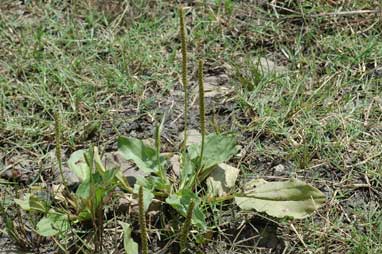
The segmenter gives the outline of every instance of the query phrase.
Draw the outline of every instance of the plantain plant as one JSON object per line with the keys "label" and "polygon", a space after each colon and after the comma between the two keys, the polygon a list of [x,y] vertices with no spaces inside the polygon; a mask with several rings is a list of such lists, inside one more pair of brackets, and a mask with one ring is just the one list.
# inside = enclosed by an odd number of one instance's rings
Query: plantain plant
{"label": "plantain plant", "polygon": [[54,192],[54,200],[47,201],[39,195],[31,193],[26,194],[22,199],[15,199],[16,204],[24,211],[31,214],[39,214],[40,220],[36,223],[34,231],[40,235],[46,237],[51,237],[61,239],[62,241],[55,240],[57,244],[64,252],[69,251],[62,245],[67,243],[68,237],[68,233],[72,232],[75,227],[90,223],[93,230],[93,239],[91,240],[93,247],[90,246],[86,247],[94,252],[98,253],[102,251],[103,241],[103,227],[104,209],[117,187],[126,191],[132,191],[118,169],[106,169],[100,159],[97,147],[92,147],[87,150],[80,150],[73,153],[68,161],[68,166],[77,176],[81,181],[74,193],[67,189],[58,187]]}
{"label": "plantain plant", "polygon": [[[293,179],[282,182],[268,182],[262,179],[256,179],[246,183],[240,192],[234,192],[235,183],[239,174],[239,169],[226,164],[237,152],[235,137],[231,134],[206,133],[203,73],[203,61],[198,61],[199,104],[201,139],[200,143],[188,144],[188,112],[187,43],[184,14],[184,10],[180,7],[179,11],[182,60],[182,81],[184,92],[184,137],[183,144],[178,152],[180,160],[180,172],[178,177],[170,180],[167,173],[169,167],[168,158],[161,153],[161,134],[164,124],[164,117],[159,125],[155,129],[155,147],[147,146],[143,141],[135,138],[120,136],[117,141],[119,153],[127,160],[134,162],[138,169],[144,172],[145,177],[138,177],[136,186],[130,186],[119,169],[106,169],[101,160],[97,147],[92,147],[87,150],[80,150],[73,153],[68,161],[69,168],[77,175],[81,182],[74,192],[70,192],[66,185],[62,169],[62,163],[60,155],[61,143],[60,119],[57,114],[56,121],[57,159],[65,191],[59,191],[55,193],[61,203],[55,207],[35,195],[30,194],[21,199],[17,199],[16,203],[24,210],[30,212],[34,211],[41,214],[40,219],[36,226],[36,232],[43,236],[65,239],[65,235],[76,225],[90,221],[94,230],[94,251],[99,253],[102,249],[102,240],[104,207],[109,200],[116,188],[138,196],[139,206],[139,220],[141,232],[141,245],[142,253],[148,253],[147,235],[145,214],[154,198],[167,204],[183,218],[184,222],[180,232],[180,248],[182,253],[187,250],[187,241],[191,227],[195,227],[200,232],[205,232],[209,226],[206,220],[206,204],[210,202],[231,202],[244,210],[255,210],[279,218],[286,217],[298,219],[308,216],[325,202],[325,196],[316,188],[299,180]],[[121,223],[124,233],[124,243],[125,249],[130,249],[129,253],[138,253],[137,244],[131,238],[131,226],[126,223]],[[66,249],[57,242],[61,249]]]}
{"label": "plantain plant", "polygon": [[[205,121],[203,72],[203,62],[199,60],[198,67],[199,100],[201,139],[201,143],[187,145],[188,92],[186,39],[184,15],[184,11],[181,7],[179,11],[182,60],[182,81],[184,92],[184,136],[183,145],[179,153],[181,165],[179,178],[170,183],[163,168],[168,164],[165,157],[160,155],[160,128],[156,127],[156,149],[146,145],[142,141],[134,138],[120,137],[118,141],[118,149],[125,159],[133,161],[139,169],[150,175],[138,179],[138,183],[154,196],[163,200],[173,208],[186,219],[183,229],[188,228],[187,221],[190,217],[190,223],[202,231],[206,230],[208,226],[205,219],[204,204],[212,200],[216,202],[232,201],[243,210],[255,210],[259,212],[264,212],[271,216],[278,217],[303,218],[309,215],[325,202],[325,196],[316,188],[299,180],[293,179],[283,182],[267,182],[262,179],[256,179],[245,184],[242,192],[233,192],[233,187],[238,176],[239,170],[224,163],[237,154],[236,144],[234,136],[229,134],[225,135],[216,133],[206,134]],[[184,252],[185,244],[185,229],[181,233],[180,249]],[[204,181],[207,185],[207,191],[200,191]]]}

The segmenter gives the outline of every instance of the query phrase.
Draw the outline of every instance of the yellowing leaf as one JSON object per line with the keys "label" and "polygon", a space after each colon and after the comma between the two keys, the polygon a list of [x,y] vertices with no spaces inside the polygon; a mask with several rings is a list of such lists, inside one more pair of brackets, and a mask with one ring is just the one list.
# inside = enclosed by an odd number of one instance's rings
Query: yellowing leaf
{"label": "yellowing leaf", "polygon": [[260,181],[255,184],[255,189],[247,191],[242,195],[235,197],[236,204],[243,210],[255,210],[259,212],[264,212],[271,216],[280,218],[285,217],[289,217],[299,219],[306,217],[319,208],[325,201],[325,196],[321,191],[308,184],[296,179],[291,179],[293,180],[282,182],[268,182]]}

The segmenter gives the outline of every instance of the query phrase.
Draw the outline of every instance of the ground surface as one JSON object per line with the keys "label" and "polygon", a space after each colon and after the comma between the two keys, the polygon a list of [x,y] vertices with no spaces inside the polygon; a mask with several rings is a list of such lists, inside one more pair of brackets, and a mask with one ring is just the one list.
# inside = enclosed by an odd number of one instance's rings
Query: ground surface
{"label": "ground surface", "polygon": [[[197,247],[198,251],[216,250],[220,253],[366,253],[382,253],[382,43],[381,38],[382,16],[377,1],[215,1],[185,1],[189,41],[189,70],[191,86],[195,81],[196,59],[204,58],[206,83],[213,90],[207,99],[208,130],[235,132],[242,149],[240,158],[231,162],[242,169],[241,179],[263,176],[268,179],[295,177],[301,178],[322,190],[328,197],[327,204],[313,216],[301,221],[270,221],[261,217],[249,215],[243,227],[241,219],[232,223],[231,229],[201,247]],[[65,155],[93,143],[108,151],[115,149],[115,138],[121,134],[142,138],[152,137],[154,124],[165,111],[168,115],[163,136],[166,151],[171,151],[182,128],[182,91],[179,83],[180,63],[177,6],[168,1],[18,1],[2,0],[0,4],[0,167],[2,178],[16,183],[2,185],[2,198],[29,188],[34,184],[51,181],[55,166],[47,159],[54,146],[54,112],[62,111]],[[191,109],[191,126],[197,128],[197,108],[194,104]],[[234,225],[241,230],[233,232]]]}

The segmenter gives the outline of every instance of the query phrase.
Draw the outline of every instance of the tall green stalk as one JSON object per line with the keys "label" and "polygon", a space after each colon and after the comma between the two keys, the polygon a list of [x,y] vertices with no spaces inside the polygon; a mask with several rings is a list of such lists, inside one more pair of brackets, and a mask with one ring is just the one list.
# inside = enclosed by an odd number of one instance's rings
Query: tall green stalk
{"label": "tall green stalk", "polygon": [[199,107],[200,119],[201,137],[202,135],[201,148],[200,155],[199,168],[201,171],[202,166],[203,156],[204,153],[205,139],[206,130],[205,125],[205,111],[204,94],[204,90],[203,71],[203,61],[199,59],[198,68],[198,74],[199,94]]}
{"label": "tall green stalk", "polygon": [[183,226],[180,237],[180,253],[183,253],[186,249],[187,243],[187,239],[188,235],[191,225],[194,207],[195,207],[195,204],[193,200],[191,200],[189,204],[186,216],[186,219]]}
{"label": "tall green stalk", "polygon": [[186,35],[184,11],[185,10],[181,7],[179,8],[180,28],[181,49],[182,55],[182,81],[184,92],[184,138],[183,149],[184,151],[187,143],[187,139],[188,117],[188,103],[189,99],[188,90],[187,66],[187,54]]}
{"label": "tall green stalk", "polygon": [[146,220],[144,207],[143,194],[143,186],[140,186],[139,191],[138,197],[139,213],[139,222],[140,226],[141,242],[142,254],[148,254],[148,241],[147,237]]}

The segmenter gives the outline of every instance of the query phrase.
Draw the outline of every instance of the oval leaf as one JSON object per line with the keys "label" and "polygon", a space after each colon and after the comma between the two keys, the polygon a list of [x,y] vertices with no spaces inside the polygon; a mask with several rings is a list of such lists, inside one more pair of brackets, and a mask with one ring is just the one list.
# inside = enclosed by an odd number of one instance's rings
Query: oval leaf
{"label": "oval leaf", "polygon": [[42,218],[37,224],[36,226],[37,230],[36,229],[37,233],[43,236],[48,237],[56,235],[59,233],[63,233],[67,231],[69,228],[69,224],[70,226],[67,216],[64,214],[59,213],[52,211],[50,211],[47,216]]}
{"label": "oval leaf", "polygon": [[38,222],[37,227],[37,233],[42,236],[48,237],[53,236],[59,233],[60,232],[52,227],[52,222],[50,218],[46,217],[44,217]]}
{"label": "oval leaf", "polygon": [[[236,154],[237,152],[235,137],[231,135],[210,134],[206,137],[202,163],[202,164],[205,169],[208,169],[218,164],[229,160],[232,156]],[[191,161],[200,156],[201,144],[193,144],[189,146],[188,150]]]}
{"label": "oval leaf", "polygon": [[131,236],[132,229],[131,228],[130,224],[123,222],[120,221],[120,225],[121,224],[123,229],[124,245],[125,254],[138,254],[138,245],[133,239]]}
{"label": "oval leaf", "polygon": [[164,161],[163,157],[160,156],[159,163],[155,149],[152,148],[144,144],[141,140],[133,138],[120,137],[118,140],[118,148],[123,157],[127,160],[132,160],[136,164],[138,168],[142,170],[146,173],[150,173],[157,172],[160,166]]}
{"label": "oval leaf", "polygon": [[255,185],[255,189],[246,191],[242,196],[235,197],[236,204],[243,210],[255,210],[259,212],[264,212],[271,216],[279,218],[285,217],[289,217],[297,219],[305,218],[320,207],[325,201],[325,196],[322,192],[310,185],[299,180],[294,179],[284,182],[274,182],[258,181]]}
{"label": "oval leaf", "polygon": [[73,153],[72,153],[67,163],[68,163],[69,168],[73,171],[80,180],[82,182],[87,182],[90,178],[90,170],[86,162],[85,157],[86,150],[79,150]]}
{"label": "oval leaf", "polygon": [[205,216],[200,206],[200,201],[197,195],[190,190],[184,189],[179,192],[174,194],[172,194],[166,198],[166,203],[170,205],[176,210],[178,211],[178,213],[185,217],[186,216],[188,207],[190,203],[191,199],[193,199],[195,203],[195,205],[192,217],[192,223],[201,229],[204,230],[206,229],[206,225]]}

